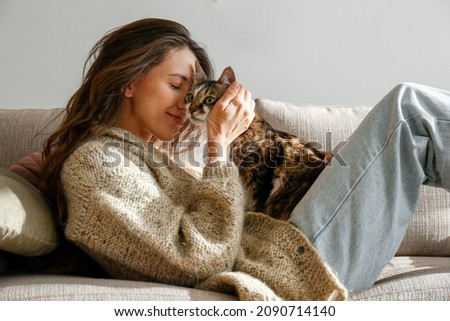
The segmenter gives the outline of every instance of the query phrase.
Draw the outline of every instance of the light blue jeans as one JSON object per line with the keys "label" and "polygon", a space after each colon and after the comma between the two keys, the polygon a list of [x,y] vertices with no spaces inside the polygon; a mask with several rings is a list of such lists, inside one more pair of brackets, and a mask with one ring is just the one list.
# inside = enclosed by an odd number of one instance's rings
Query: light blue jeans
{"label": "light blue jeans", "polygon": [[402,84],[396,87],[377,104],[338,153],[345,162],[345,167],[334,161],[322,173],[308,192],[293,211],[290,222],[299,227],[306,235],[342,283],[351,291],[357,291],[373,285],[383,268],[396,253],[417,206],[422,183],[450,190],[450,92],[414,84]]}

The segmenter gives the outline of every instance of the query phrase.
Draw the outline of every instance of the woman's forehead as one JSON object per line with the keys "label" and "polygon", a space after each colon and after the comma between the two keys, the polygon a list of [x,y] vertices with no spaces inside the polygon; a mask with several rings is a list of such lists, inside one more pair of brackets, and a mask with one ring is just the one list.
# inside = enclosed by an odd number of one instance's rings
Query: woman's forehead
{"label": "woman's forehead", "polygon": [[179,77],[181,79],[191,83],[196,70],[196,57],[190,49],[186,48],[182,48],[180,49],[172,49],[168,54],[164,60],[160,65],[161,69],[163,69],[167,75]]}

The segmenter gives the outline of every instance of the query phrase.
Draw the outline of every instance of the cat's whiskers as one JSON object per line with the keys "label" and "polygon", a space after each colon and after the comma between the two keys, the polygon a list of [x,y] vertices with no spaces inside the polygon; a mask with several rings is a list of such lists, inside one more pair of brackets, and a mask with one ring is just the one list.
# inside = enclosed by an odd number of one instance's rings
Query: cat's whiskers
{"label": "cat's whiskers", "polygon": [[212,117],[207,117],[206,120],[210,126],[211,126],[217,131],[219,131],[220,120],[217,119]]}

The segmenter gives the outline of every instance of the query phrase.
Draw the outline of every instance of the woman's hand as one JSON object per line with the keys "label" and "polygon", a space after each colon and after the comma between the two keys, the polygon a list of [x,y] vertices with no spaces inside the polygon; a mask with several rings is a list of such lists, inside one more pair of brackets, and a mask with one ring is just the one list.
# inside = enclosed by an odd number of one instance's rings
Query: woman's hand
{"label": "woman's hand", "polygon": [[248,128],[255,116],[255,103],[251,98],[251,93],[244,87],[235,81],[228,88],[222,97],[216,103],[208,117],[207,127],[208,141],[208,157],[210,161],[228,161],[228,146],[240,135]]}

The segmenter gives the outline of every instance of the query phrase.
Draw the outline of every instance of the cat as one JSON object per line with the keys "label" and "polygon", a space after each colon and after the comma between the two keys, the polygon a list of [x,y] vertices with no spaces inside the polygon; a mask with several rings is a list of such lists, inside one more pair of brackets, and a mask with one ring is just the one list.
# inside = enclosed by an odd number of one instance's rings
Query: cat
{"label": "cat", "polygon": [[[305,194],[326,165],[324,154],[314,148],[313,144],[295,136],[275,129],[257,113],[255,117],[247,130],[232,142],[230,150],[230,157],[233,163],[238,167],[240,177],[245,193],[245,210],[264,213],[276,219],[287,220],[295,206]],[[218,80],[202,79],[202,76],[198,76],[186,97],[185,105],[188,119],[196,126],[206,128],[207,118],[215,103],[223,94],[228,86],[235,81],[235,74],[231,67],[226,67]]]}

